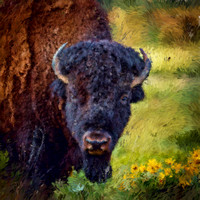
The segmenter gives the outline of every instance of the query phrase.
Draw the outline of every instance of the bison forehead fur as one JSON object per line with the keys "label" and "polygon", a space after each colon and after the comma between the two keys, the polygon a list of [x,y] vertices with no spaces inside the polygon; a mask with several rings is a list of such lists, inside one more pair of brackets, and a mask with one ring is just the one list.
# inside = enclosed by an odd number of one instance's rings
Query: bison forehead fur
{"label": "bison forehead fur", "polygon": [[[144,63],[137,52],[130,48],[126,48],[119,44],[118,43],[105,40],[102,40],[98,42],[86,41],[88,42],[81,42],[66,49],[62,53],[58,55],[59,59],[60,59],[59,66],[61,73],[65,76],[70,80],[70,84],[75,86],[75,88],[83,89],[83,91],[87,90],[91,94],[104,94],[115,89],[115,86],[117,86],[118,93],[123,92],[127,92],[130,88],[130,84],[134,77],[140,74],[144,67]],[[140,85],[132,89],[131,102],[136,102],[142,99],[144,95],[142,89]],[[53,84],[55,93],[64,98],[65,94],[66,87],[64,87],[64,82],[56,80]],[[106,99],[106,95],[101,95],[104,96]],[[82,86],[85,85],[85,88]]]}

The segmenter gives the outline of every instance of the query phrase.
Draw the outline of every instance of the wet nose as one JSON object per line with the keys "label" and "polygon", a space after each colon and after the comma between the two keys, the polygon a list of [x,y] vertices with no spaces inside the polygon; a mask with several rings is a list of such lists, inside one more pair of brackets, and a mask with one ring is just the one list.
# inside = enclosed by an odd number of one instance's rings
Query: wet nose
{"label": "wet nose", "polygon": [[102,132],[94,131],[89,131],[85,133],[83,137],[83,146],[84,150],[88,152],[89,154],[94,155],[101,155],[105,153],[110,151],[111,138],[107,132],[101,131]]}

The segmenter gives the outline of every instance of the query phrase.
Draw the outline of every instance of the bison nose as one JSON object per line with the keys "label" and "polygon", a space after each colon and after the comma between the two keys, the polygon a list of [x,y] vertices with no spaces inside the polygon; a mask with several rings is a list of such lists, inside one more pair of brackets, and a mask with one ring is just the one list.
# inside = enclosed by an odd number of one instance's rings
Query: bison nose
{"label": "bison nose", "polygon": [[105,132],[89,131],[85,133],[83,137],[83,146],[84,150],[88,152],[89,154],[94,155],[101,155],[107,152],[111,152],[110,151],[111,138],[107,132]]}

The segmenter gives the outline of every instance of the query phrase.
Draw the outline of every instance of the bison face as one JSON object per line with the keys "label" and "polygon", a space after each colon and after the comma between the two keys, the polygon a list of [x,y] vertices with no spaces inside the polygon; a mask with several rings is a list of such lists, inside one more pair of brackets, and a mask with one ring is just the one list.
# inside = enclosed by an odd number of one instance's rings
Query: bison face
{"label": "bison face", "polygon": [[82,42],[67,48],[61,47],[54,56],[53,67],[59,79],[59,83],[61,90],[56,92],[63,95],[66,100],[65,111],[67,124],[73,136],[78,143],[82,153],[85,174],[90,181],[95,182],[102,182],[111,176],[111,168],[109,163],[111,154],[124,128],[128,121],[130,114],[130,103],[139,101],[144,98],[144,94],[141,85],[143,81],[148,75],[151,65],[145,54],[141,49],[145,60],[140,59],[139,54],[132,49],[124,47],[116,42],[104,41],[94,42],[89,41]]}

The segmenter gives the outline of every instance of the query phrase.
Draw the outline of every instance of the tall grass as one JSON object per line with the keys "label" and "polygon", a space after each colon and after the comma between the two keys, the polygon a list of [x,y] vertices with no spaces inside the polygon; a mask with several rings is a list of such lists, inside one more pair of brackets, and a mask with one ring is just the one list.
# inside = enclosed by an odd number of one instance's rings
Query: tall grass
{"label": "tall grass", "polygon": [[[134,162],[142,163],[154,156],[161,159],[164,157],[171,156],[177,154],[177,159],[182,159],[183,161],[185,152],[178,144],[178,138],[186,133],[195,130],[200,130],[200,126],[198,122],[200,118],[200,109],[198,108],[200,96],[200,83],[196,83],[198,79],[190,80],[189,78],[181,79],[174,77],[163,77],[151,76],[144,87],[146,94],[146,99],[142,102],[132,105],[132,115],[127,126],[124,131],[124,134],[113,154],[112,160],[114,171],[118,170],[119,166],[130,165]],[[198,146],[198,141],[195,146],[193,142],[192,145],[188,144],[188,150],[190,150],[196,146]],[[194,116],[194,111],[197,114]]]}
{"label": "tall grass", "polygon": [[160,46],[156,47],[152,47],[146,46],[148,47],[144,47],[148,53],[153,63],[152,73],[159,73],[157,72],[166,73],[171,73],[175,74],[180,75],[186,74],[191,77],[194,76],[199,76],[200,74],[200,54],[198,54],[199,50],[198,46],[193,45],[191,46],[185,47],[175,46],[170,48],[169,46],[165,47]]}
{"label": "tall grass", "polygon": [[138,44],[163,45],[176,45],[183,46],[189,42],[194,43],[198,43],[200,39],[200,24],[199,13],[200,7],[188,8],[187,10],[185,7],[171,8],[154,9],[150,11],[148,10],[143,10],[142,7],[132,7],[127,10],[118,7],[114,7],[109,14],[109,19],[111,23],[113,31],[113,36],[115,40],[122,42],[131,46],[135,46]]}
{"label": "tall grass", "polygon": [[164,9],[155,9],[149,12],[141,9],[141,7],[134,7],[124,10],[115,6],[109,14],[109,19],[111,23],[113,32],[113,39],[127,46],[135,48],[142,48],[148,52],[153,62],[153,67],[151,73],[164,72],[180,74],[186,74],[190,76],[200,76],[200,56],[199,52],[200,36],[200,28],[199,13],[200,7],[190,8],[187,9],[183,7]]}

